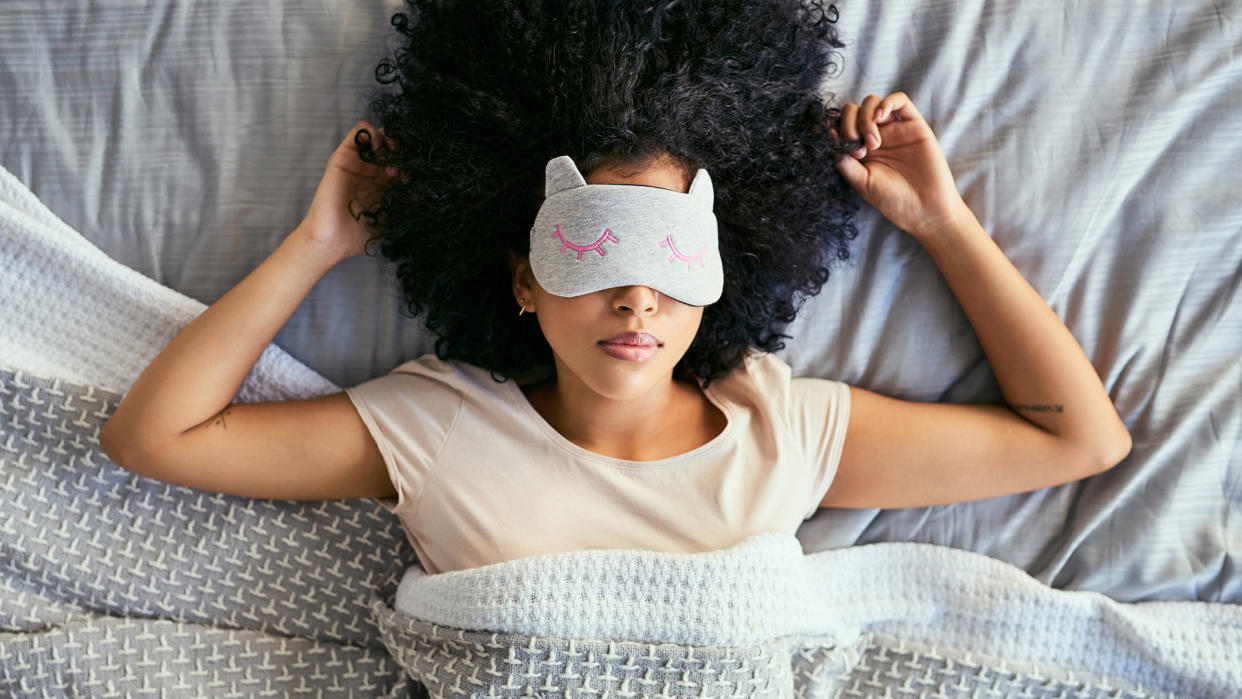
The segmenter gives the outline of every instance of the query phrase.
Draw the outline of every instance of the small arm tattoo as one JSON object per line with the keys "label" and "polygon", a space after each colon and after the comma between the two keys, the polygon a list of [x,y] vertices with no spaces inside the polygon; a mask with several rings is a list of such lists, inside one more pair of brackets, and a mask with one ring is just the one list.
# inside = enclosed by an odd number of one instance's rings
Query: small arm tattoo
{"label": "small arm tattoo", "polygon": [[231,406],[224,409],[219,413],[215,417],[213,424],[222,426],[227,431],[227,426],[225,416],[231,412]]}
{"label": "small arm tattoo", "polygon": [[1055,405],[1037,404],[1039,405],[1024,404],[1020,404],[1012,407],[1015,410],[1026,410],[1040,412],[1050,412],[1063,413],[1063,406],[1059,404]]}

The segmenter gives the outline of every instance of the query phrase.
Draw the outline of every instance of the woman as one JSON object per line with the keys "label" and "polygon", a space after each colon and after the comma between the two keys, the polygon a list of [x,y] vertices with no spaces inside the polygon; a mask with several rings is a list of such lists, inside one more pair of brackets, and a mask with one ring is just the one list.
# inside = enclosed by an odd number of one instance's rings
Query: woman
{"label": "woman", "polygon": [[[1130,438],[1087,358],[1063,324],[992,242],[961,198],[931,128],[902,91],[827,110],[814,91],[828,67],[823,47],[841,46],[830,23],[793,3],[549,3],[413,4],[416,26],[400,13],[392,20],[410,43],[380,70],[403,88],[372,103],[379,129],[361,121],[333,152],[307,216],[264,263],[181,332],[139,377],[99,437],[110,458],[139,474],[197,488],[253,497],[296,499],[373,497],[397,514],[425,569],[434,574],[554,551],[609,547],[681,551],[717,550],[760,531],[793,531],[820,506],[896,508],[967,501],[1067,483],[1111,468],[1129,451]],[[819,292],[832,260],[847,260],[858,196],[920,242],[940,268],[975,329],[1009,405],[922,404],[898,400],[828,379],[795,378],[773,352],[801,297]],[[709,172],[722,278],[717,300],[695,306],[662,293],[657,284],[627,283],[575,295],[552,293],[532,265],[533,222],[552,199],[548,166],[564,152],[587,185],[635,185],[691,196],[699,173]],[[377,240],[396,268],[408,305],[438,337],[435,351],[347,391],[309,400],[228,405],[260,354],[324,272]],[[372,182],[372,209],[354,206]],[[645,341],[647,350],[611,345]]]}

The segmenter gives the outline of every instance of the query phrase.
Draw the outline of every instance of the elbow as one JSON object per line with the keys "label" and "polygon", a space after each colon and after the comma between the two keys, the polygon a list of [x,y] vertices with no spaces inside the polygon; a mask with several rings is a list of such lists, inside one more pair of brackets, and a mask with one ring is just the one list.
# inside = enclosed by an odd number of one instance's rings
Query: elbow
{"label": "elbow", "polygon": [[123,464],[123,453],[132,440],[126,436],[124,428],[115,411],[101,427],[97,437],[101,450],[110,459],[119,465]]}
{"label": "elbow", "polygon": [[133,448],[132,440],[115,430],[109,430],[110,423],[105,423],[99,432],[98,437],[100,448],[104,455],[118,466],[126,470],[137,473],[134,469]]}
{"label": "elbow", "polygon": [[111,460],[119,464],[116,438],[109,429],[113,422],[109,421],[102,426],[98,434],[98,441],[101,451]]}
{"label": "elbow", "polygon": [[1132,438],[1126,427],[1122,424],[1119,428],[1120,434],[1107,444],[1105,448],[1097,452],[1096,467],[1095,473],[1101,473],[1107,471],[1120,464],[1129,454],[1132,450]]}

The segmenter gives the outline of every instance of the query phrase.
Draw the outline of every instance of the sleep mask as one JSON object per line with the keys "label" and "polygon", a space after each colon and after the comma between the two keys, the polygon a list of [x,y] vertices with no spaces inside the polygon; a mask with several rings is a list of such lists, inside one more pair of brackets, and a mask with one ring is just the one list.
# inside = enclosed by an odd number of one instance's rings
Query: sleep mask
{"label": "sleep mask", "polygon": [[690,306],[706,306],[720,299],[723,285],[723,271],[718,247],[717,224],[713,212],[714,190],[707,170],[699,168],[687,194],[653,186],[587,183],[568,154],[552,158],[546,165],[545,197],[531,229],[529,263],[536,279],[551,295],[572,297],[619,286],[643,285]]}

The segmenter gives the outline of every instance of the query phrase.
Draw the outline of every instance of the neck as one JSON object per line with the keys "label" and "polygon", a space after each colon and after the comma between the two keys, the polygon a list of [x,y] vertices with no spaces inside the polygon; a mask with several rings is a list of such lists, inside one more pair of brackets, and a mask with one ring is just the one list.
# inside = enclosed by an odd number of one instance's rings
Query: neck
{"label": "neck", "polygon": [[561,367],[554,379],[526,388],[530,402],[549,424],[570,441],[590,451],[615,458],[638,461],[648,461],[666,457],[669,443],[677,441],[678,431],[684,429],[691,412],[699,406],[698,387],[686,381],[674,380],[671,376],[655,384],[644,394],[618,398],[602,395]]}

